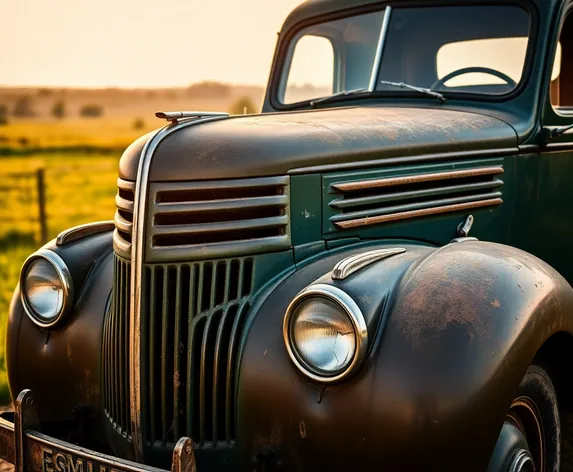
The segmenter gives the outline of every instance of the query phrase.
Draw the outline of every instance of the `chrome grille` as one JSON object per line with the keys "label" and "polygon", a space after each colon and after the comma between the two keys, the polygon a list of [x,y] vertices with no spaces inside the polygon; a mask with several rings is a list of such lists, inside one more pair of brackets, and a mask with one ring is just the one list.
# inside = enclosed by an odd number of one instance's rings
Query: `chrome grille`
{"label": "chrome grille", "polygon": [[265,178],[218,181],[154,183],[150,184],[150,213],[146,227],[146,262],[163,262],[175,260],[193,260],[276,251],[290,246],[289,197],[288,177],[269,177]]}
{"label": "chrome grille", "polygon": [[118,178],[117,182],[118,190],[115,200],[117,209],[114,218],[115,227],[114,238],[114,247],[116,252],[127,258],[130,257],[133,227],[134,199],[135,183]]}
{"label": "chrome grille", "polygon": [[[172,448],[178,438],[185,435],[193,438],[198,447],[231,444],[235,438],[235,395],[238,346],[247,313],[254,281],[254,264],[252,258],[232,258],[222,260],[190,263],[144,264],[143,283],[145,297],[141,315],[142,354],[140,364],[142,375],[142,418],[144,437],[148,448]],[[131,435],[129,383],[129,360],[130,262],[115,255],[114,284],[111,306],[105,321],[102,352],[104,409],[113,433],[129,440]]]}
{"label": "chrome grille", "polygon": [[248,309],[253,280],[253,261],[249,258],[242,258],[184,264],[148,265],[144,267],[143,292],[149,295],[145,298],[141,318],[142,355],[141,359],[142,385],[147,386],[142,391],[142,427],[147,445],[153,447],[170,447],[183,435],[192,437],[199,447],[231,442],[235,439],[234,406],[235,375],[237,364],[237,346]]}
{"label": "chrome grille", "polygon": [[114,266],[114,280],[111,305],[104,324],[102,357],[104,404],[105,413],[117,433],[126,437],[131,435],[129,381],[129,337],[130,283],[130,263],[115,255]]}

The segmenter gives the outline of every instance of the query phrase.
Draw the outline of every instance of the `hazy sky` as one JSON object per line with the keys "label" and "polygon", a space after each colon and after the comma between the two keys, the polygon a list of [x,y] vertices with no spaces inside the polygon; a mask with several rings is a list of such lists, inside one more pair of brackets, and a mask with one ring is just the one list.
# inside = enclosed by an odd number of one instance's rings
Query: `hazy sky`
{"label": "hazy sky", "polygon": [[276,40],[276,34],[290,10],[303,0],[5,0],[0,0],[0,26],[4,40],[0,42],[0,85],[15,85],[157,87],[185,85],[202,80],[215,80],[245,84],[266,84]]}

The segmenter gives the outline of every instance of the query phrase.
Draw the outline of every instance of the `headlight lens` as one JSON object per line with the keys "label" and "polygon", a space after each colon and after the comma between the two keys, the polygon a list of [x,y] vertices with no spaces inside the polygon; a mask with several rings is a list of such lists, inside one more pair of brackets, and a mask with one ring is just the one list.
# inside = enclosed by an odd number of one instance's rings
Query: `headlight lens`
{"label": "headlight lens", "polygon": [[323,297],[314,296],[306,299],[297,306],[292,314],[291,329],[292,344],[301,360],[310,368],[320,374],[327,375],[334,375],[344,370],[352,360],[356,349],[356,335],[351,320],[341,307],[330,300]]}
{"label": "headlight lens", "polygon": [[367,346],[367,332],[365,320],[359,308],[350,296],[335,286],[316,284],[302,291],[293,301],[287,310],[284,327],[285,342],[291,358],[303,373],[314,380],[326,383],[336,382],[347,376],[359,366],[364,359]]}
{"label": "headlight lens", "polygon": [[69,300],[71,292],[71,277],[66,265],[60,257],[52,251],[42,249],[28,258],[22,270],[21,281],[21,292],[23,305],[30,318],[38,325],[44,327],[50,327],[54,325],[62,318],[69,308]]}

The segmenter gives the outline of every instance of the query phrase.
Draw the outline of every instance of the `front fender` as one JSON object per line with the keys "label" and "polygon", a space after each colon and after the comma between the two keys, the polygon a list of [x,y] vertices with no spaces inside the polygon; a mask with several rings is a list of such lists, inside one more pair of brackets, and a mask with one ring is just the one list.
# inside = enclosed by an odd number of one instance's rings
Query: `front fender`
{"label": "front fender", "polygon": [[34,324],[24,311],[21,301],[19,286],[15,290],[10,307],[7,330],[6,359],[10,388],[13,398],[24,389],[32,389],[36,395],[41,421],[45,423],[60,423],[74,418],[79,408],[88,407],[94,419],[94,426],[102,423],[98,420],[101,413],[100,371],[101,341],[104,317],[112,287],[113,274],[112,243],[111,232],[78,240],[63,246],[57,246],[53,240],[44,247],[58,253],[70,269],[74,286],[75,299],[73,308],[65,320],[53,328],[45,329]]}
{"label": "front fender", "polygon": [[[573,332],[573,291],[565,279],[545,263],[525,252],[499,244],[466,241],[452,244],[431,252],[418,252],[413,258],[404,260],[408,266],[399,276],[390,269],[392,258],[352,275],[372,291],[392,289],[381,320],[385,323],[373,340],[371,352],[360,372],[344,383],[326,388],[305,378],[290,362],[282,340],[281,323],[287,305],[303,283],[308,285],[308,267],[290,276],[265,302],[254,321],[245,348],[241,370],[239,397],[240,446],[249,457],[266,454],[272,462],[287,464],[297,470],[354,470],[378,465],[386,470],[455,470],[482,471],[486,469],[506,413],[524,372],[545,340],[558,331]],[[321,266],[331,270],[335,260]]]}

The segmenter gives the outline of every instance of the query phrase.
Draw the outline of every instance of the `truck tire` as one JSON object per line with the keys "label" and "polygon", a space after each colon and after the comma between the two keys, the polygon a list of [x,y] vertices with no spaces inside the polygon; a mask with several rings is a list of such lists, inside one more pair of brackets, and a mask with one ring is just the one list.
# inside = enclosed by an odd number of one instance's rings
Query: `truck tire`
{"label": "truck tire", "polygon": [[[508,416],[517,426],[525,436],[534,463],[536,471],[543,472],[573,471],[573,469],[567,468],[571,456],[565,457],[564,464],[565,468],[561,469],[561,426],[557,395],[552,381],[545,369],[538,365],[533,364],[528,369],[520,384],[518,392],[512,403]],[[568,449],[564,448],[564,452]]]}
{"label": "truck tire", "polygon": [[562,472],[573,472],[573,412],[569,411],[561,411],[561,418],[562,443],[561,448],[561,468]]}

